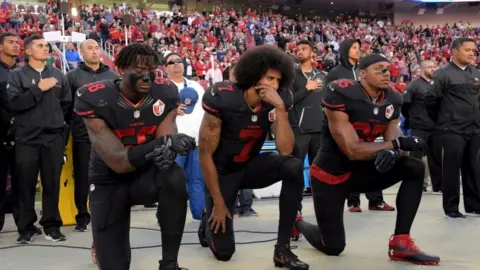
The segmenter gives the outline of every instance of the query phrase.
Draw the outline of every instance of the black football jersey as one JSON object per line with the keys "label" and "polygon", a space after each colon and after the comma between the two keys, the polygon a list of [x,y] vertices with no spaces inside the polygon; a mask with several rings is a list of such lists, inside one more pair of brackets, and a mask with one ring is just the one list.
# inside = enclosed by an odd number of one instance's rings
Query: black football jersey
{"label": "black football jersey", "polygon": [[[327,86],[325,92],[322,102],[323,107],[333,111],[340,111],[344,112],[349,116],[349,120],[355,129],[361,141],[368,142],[374,142],[376,138],[382,136],[391,120],[400,118],[402,99],[401,94],[389,88],[381,93],[377,100],[374,102],[363,89],[359,82],[346,79],[334,81]],[[328,125],[328,120],[326,116],[323,123],[322,145],[316,156],[314,163],[328,173],[335,175],[344,174],[351,171],[354,161],[350,161],[346,155],[342,152],[331,135]]]}
{"label": "black football jersey", "polygon": [[[242,170],[249,161],[255,156],[259,154],[264,143],[267,135],[270,130],[270,125],[275,121],[276,117],[275,108],[269,104],[264,104],[253,111],[245,100],[243,91],[237,87],[234,83],[228,82],[224,82],[216,84],[208,89],[203,97],[202,104],[205,111],[218,117],[222,120],[221,133],[218,147],[213,156],[214,161],[216,165],[218,173],[224,174],[237,171]],[[279,93],[284,102],[287,109],[291,109],[293,102],[293,96],[290,90],[279,90]]]}
{"label": "black football jersey", "polygon": [[[145,97],[136,104],[134,104],[120,93],[119,87],[121,80],[106,80],[85,85],[76,92],[74,110],[77,115],[86,118],[98,118],[104,120],[108,126],[127,148],[137,145],[146,143],[154,139],[157,127],[165,118],[169,112],[177,108],[179,100],[177,87],[170,80],[156,80],[149,92]],[[115,175],[115,173],[109,168],[98,155],[92,151],[90,166],[90,172],[91,176],[99,178]]]}

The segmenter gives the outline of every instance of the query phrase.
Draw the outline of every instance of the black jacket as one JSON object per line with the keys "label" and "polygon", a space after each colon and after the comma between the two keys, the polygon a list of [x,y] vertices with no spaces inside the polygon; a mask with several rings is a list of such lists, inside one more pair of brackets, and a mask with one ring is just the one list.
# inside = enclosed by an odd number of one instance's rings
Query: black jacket
{"label": "black jacket", "polygon": [[[67,73],[67,77],[70,87],[72,95],[72,101],[75,101],[76,92],[79,88],[89,83],[105,80],[116,79],[120,77],[106,65],[100,64],[99,69],[95,71],[93,70],[82,62],[81,62],[78,67]],[[82,118],[72,112],[71,111],[69,117],[73,140],[78,141],[89,141],[88,134]]]}
{"label": "black jacket", "polygon": [[[8,105],[8,109],[14,114],[14,123],[15,141],[26,144],[43,144],[49,142],[59,136],[64,136],[65,126],[66,128],[65,115],[69,112],[72,105],[70,88],[66,77],[58,68],[47,66],[40,73],[28,64],[11,72],[7,85]],[[46,91],[42,92],[38,86],[40,79],[54,77],[58,80],[57,85]]]}
{"label": "black jacket", "polygon": [[5,138],[10,128],[10,124],[13,117],[12,113],[8,109],[8,100],[6,86],[9,78],[10,72],[16,67],[16,63],[11,67],[7,65],[7,64],[0,60],[0,143],[4,143]]}
{"label": "black jacket", "polygon": [[348,39],[340,44],[339,52],[340,56],[340,64],[338,65],[329,72],[327,76],[327,80],[326,84],[339,79],[348,79],[356,81],[360,80],[359,79],[359,73],[356,65],[352,65],[349,61],[349,51],[353,44],[358,41],[352,39]]}
{"label": "black jacket", "polygon": [[436,124],[437,131],[443,133],[453,133],[463,135],[476,135],[480,134],[480,109],[479,104],[480,82],[480,72],[472,66],[468,65],[464,71],[454,63],[450,63],[439,69],[434,73],[431,88],[427,93],[425,99],[425,105],[429,116]]}
{"label": "black jacket", "polygon": [[426,131],[430,131],[434,129],[435,124],[432,120],[428,115],[425,106],[425,96],[431,87],[431,84],[424,79],[425,78],[420,77],[410,82],[403,92],[403,98],[402,113],[406,120],[405,121],[407,127],[414,129]]}
{"label": "black jacket", "polygon": [[[289,112],[289,119],[290,123],[293,128],[299,127],[302,133],[320,132],[322,128],[323,115],[321,102],[322,98],[322,90],[308,91],[306,88],[307,80],[306,76],[299,66],[296,69],[295,80],[292,88],[292,92],[294,95],[294,104],[292,111]],[[326,74],[316,69],[312,69],[315,79],[319,79],[323,81],[324,85],[326,84]]]}

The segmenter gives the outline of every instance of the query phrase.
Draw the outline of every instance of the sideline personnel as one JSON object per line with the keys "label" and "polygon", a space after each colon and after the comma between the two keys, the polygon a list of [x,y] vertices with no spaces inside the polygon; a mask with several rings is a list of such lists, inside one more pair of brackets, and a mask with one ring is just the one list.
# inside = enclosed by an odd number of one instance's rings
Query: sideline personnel
{"label": "sideline personnel", "polygon": [[43,190],[42,195],[42,205],[43,213],[40,223],[43,227],[47,239],[55,242],[66,240],[65,236],[60,231],[62,222],[58,208],[61,170],[64,162],[65,132],[66,125],[65,118],[71,107],[71,94],[67,78],[59,69],[44,65],[49,56],[47,43],[43,36],[35,34],[26,38],[24,42],[25,52],[28,57],[28,64],[12,72],[7,87],[9,108],[14,114],[16,172],[19,184],[20,216],[18,227],[20,235],[16,242],[20,244],[29,244],[35,234],[34,224],[37,219],[34,204],[38,173],[40,172]]}
{"label": "sideline personnel", "polygon": [[[409,127],[411,130],[411,135],[419,137],[425,140],[428,146],[426,155],[432,184],[432,190],[435,192],[441,191],[441,146],[432,134],[435,124],[428,115],[424,104],[426,92],[431,88],[431,84],[433,73],[437,67],[433,61],[427,60],[421,63],[421,76],[408,84],[403,93],[403,97],[402,114],[409,123]],[[410,156],[420,159],[424,156],[424,152],[411,152]],[[427,171],[424,184],[424,192],[428,186],[428,182]]]}
{"label": "sideline personnel", "polygon": [[[8,201],[12,201],[11,206],[15,222],[18,226],[19,214],[17,196],[18,188],[17,181],[14,174],[14,158],[12,146],[13,139],[11,136],[11,121],[13,120],[13,116],[7,107],[7,100],[6,85],[11,71],[16,68],[16,59],[19,54],[19,38],[16,34],[8,33],[0,34],[0,49],[1,53],[0,60],[0,231],[3,229]],[[8,196],[6,191],[8,175],[10,175],[11,191],[10,199],[6,197]]]}
{"label": "sideline personnel", "polygon": [[[85,232],[90,221],[87,204],[89,188],[88,181],[88,174],[91,146],[90,141],[88,137],[88,133],[81,117],[75,114],[71,115],[71,126],[73,142],[73,161],[75,182],[74,180],[75,188],[74,189],[75,203],[78,213],[76,216],[76,224],[75,231],[81,232]],[[76,91],[84,85],[98,81],[118,78],[118,75],[107,66],[100,62],[101,53],[99,44],[94,39],[90,39],[83,42],[80,46],[80,52],[85,62],[79,62],[78,67],[69,72],[67,76],[72,94],[72,100],[74,100]]]}
{"label": "sideline personnel", "polygon": [[449,63],[435,72],[432,81],[432,89],[426,93],[425,104],[429,115],[435,123],[442,142],[443,154],[442,164],[443,168],[442,180],[443,196],[443,208],[446,215],[452,218],[466,218],[458,209],[460,193],[460,170],[462,170],[462,182],[465,211],[470,214],[480,214],[480,166],[478,158],[478,153],[480,149],[480,111],[478,98],[480,90],[480,72],[472,64],[475,58],[476,45],[472,39],[465,37],[454,39],[451,45],[451,50],[453,54],[453,60]]}

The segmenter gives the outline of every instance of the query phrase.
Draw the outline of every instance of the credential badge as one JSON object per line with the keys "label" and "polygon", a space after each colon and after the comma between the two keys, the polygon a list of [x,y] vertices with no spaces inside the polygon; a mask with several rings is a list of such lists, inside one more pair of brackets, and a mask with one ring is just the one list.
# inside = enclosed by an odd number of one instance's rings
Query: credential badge
{"label": "credential badge", "polygon": [[135,110],[134,113],[134,118],[139,118],[140,116],[140,111],[139,110]]}

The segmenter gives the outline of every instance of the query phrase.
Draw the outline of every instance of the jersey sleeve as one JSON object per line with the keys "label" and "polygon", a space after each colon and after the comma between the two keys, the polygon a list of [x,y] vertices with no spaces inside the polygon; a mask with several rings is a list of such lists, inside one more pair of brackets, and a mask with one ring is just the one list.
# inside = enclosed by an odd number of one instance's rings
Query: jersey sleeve
{"label": "jersey sleeve", "polygon": [[178,106],[180,102],[179,96],[179,92],[177,87],[174,83],[167,79],[161,78],[156,78],[152,86],[151,91],[155,97],[157,96],[162,99],[166,106],[165,111],[167,115],[170,111],[175,110]]}
{"label": "jersey sleeve", "polygon": [[214,86],[210,86],[205,92],[202,99],[202,106],[205,112],[209,113],[218,117],[221,118],[222,107],[221,100],[220,91],[217,90],[214,84]]}
{"label": "jersey sleeve", "polygon": [[88,91],[88,85],[82,87],[77,90],[74,96],[74,112],[79,116],[85,118],[98,118],[103,119],[102,114],[98,108],[98,101],[95,101],[97,97],[95,93]]}
{"label": "jersey sleeve", "polygon": [[293,92],[288,89],[282,89],[280,90],[279,91],[279,95],[282,99],[285,105],[286,110],[288,111],[292,109],[293,108],[294,100]]}
{"label": "jersey sleeve", "polygon": [[346,105],[345,98],[339,92],[335,83],[336,81],[333,82],[327,85],[322,101],[322,105],[323,107],[333,111],[341,111],[346,112]]}

